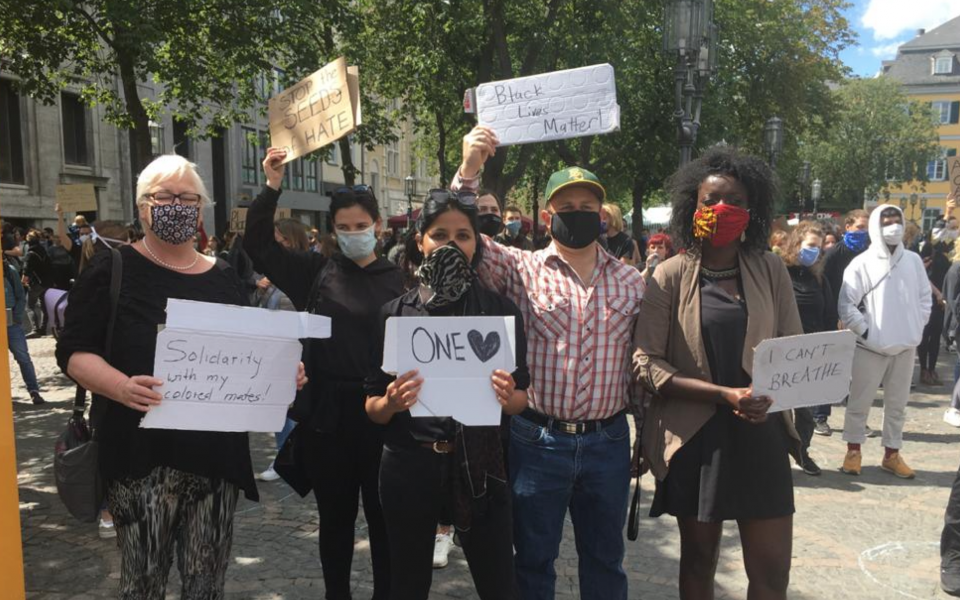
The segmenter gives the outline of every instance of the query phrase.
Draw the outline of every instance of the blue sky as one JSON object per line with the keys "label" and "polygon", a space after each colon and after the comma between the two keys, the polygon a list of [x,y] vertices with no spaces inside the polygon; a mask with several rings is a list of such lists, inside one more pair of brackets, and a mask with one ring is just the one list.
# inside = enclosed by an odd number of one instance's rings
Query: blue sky
{"label": "blue sky", "polygon": [[880,69],[881,61],[894,58],[897,46],[913,38],[919,28],[930,30],[954,17],[960,16],[960,0],[851,0],[852,6],[848,11],[847,16],[853,28],[859,35],[858,45],[846,50],[840,57],[859,76],[873,76]]}

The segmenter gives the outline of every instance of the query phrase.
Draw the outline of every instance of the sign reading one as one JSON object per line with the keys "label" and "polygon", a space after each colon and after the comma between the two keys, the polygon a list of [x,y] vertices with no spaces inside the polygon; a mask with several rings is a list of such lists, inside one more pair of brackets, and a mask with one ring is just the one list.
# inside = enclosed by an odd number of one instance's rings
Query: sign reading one
{"label": "sign reading one", "polygon": [[491,381],[492,372],[499,369],[510,373],[515,370],[515,325],[513,317],[390,317],[386,324],[383,366],[384,372],[398,374],[416,369],[424,380],[417,403],[411,407],[410,412],[413,417],[452,417],[464,425],[499,425],[502,408],[498,402]]}
{"label": "sign reading one", "polygon": [[[242,233],[245,231],[247,208],[232,208],[230,216],[230,221],[229,230],[238,233]],[[291,218],[292,213],[290,208],[277,207],[275,214],[275,220]]]}
{"label": "sign reading one", "polygon": [[774,400],[770,412],[827,404],[838,404],[849,394],[856,341],[856,334],[846,330],[764,340],[755,350],[753,373],[753,391],[756,396],[768,396]]}
{"label": "sign reading one", "polygon": [[284,161],[289,162],[335,141],[353,132],[361,122],[358,67],[346,67],[345,58],[340,57],[267,102],[272,146],[286,148],[288,152]]}
{"label": "sign reading one", "polygon": [[301,338],[327,338],[330,334],[330,321],[327,317],[290,312],[170,299],[167,308],[167,326],[157,337],[154,376],[164,382],[157,390],[163,397],[161,404],[151,409],[141,421],[141,427],[147,428],[237,432],[242,431],[276,432],[283,428],[288,407],[296,395],[296,374],[302,351]]}
{"label": "sign reading one", "polygon": [[613,66],[603,64],[539,75],[483,84],[477,88],[477,103],[478,123],[494,129],[502,146],[540,142],[609,133],[620,130],[620,113],[616,98],[616,90]]}
{"label": "sign reading one", "polygon": [[56,201],[64,212],[77,212],[98,211],[96,191],[93,184],[68,184],[68,185],[56,185]]}

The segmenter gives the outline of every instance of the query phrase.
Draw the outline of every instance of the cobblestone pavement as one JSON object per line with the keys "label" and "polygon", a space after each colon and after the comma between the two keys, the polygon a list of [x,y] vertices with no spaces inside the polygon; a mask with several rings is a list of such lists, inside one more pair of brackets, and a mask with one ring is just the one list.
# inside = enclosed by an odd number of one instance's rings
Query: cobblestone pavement
{"label": "cobblestone pavement", "polygon": [[[839,435],[814,438],[812,456],[825,469],[822,477],[810,477],[794,470],[796,508],[791,598],[806,600],[889,600],[947,598],[938,588],[938,541],[946,499],[960,460],[960,431],[941,422],[948,389],[917,387],[907,412],[904,456],[918,473],[915,481],[901,481],[879,469],[882,450],[876,437],[864,445],[864,472],[858,479],[837,472],[845,450]],[[98,539],[96,526],[74,522],[57,500],[52,473],[52,442],[68,418],[73,389],[55,367],[51,339],[30,340],[30,346],[49,405],[37,408],[30,404],[18,373],[13,373],[14,409],[19,471],[20,501],[28,598],[80,600],[113,596],[117,587],[119,558],[114,542]],[[324,597],[317,555],[318,520],[312,498],[300,499],[283,482],[261,484],[262,503],[257,504],[241,499],[236,520],[233,562],[227,575],[227,597],[234,600],[304,599]],[[679,542],[675,524],[667,519],[644,519],[639,542],[628,543],[627,568],[631,599],[661,600],[677,598]],[[727,524],[717,579],[717,598],[746,598],[746,584],[736,526]],[[462,552],[455,548],[448,569],[436,571],[431,599],[476,598]],[[569,523],[557,565],[559,598],[578,598],[577,560]],[[359,522],[355,560],[355,599],[366,600],[372,592],[369,553],[363,522]],[[263,468],[271,461],[272,435],[252,435],[255,467]],[[943,352],[939,371],[944,380],[951,379],[954,356]],[[178,598],[178,574],[171,573],[168,598]],[[873,410],[868,425],[880,430],[882,410]],[[644,479],[645,511],[652,496],[652,478]],[[842,424],[843,409],[838,409],[831,420],[835,426]]]}

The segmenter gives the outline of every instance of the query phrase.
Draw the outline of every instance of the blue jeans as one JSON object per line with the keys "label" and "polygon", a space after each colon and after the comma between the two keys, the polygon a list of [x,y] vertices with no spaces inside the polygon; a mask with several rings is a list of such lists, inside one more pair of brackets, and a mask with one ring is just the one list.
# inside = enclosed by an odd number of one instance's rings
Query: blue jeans
{"label": "blue jeans", "polygon": [[7,325],[8,346],[20,368],[21,374],[29,393],[40,391],[37,379],[35,369],[30,356],[24,330],[21,325],[15,324]]}
{"label": "blue jeans", "polygon": [[296,422],[287,417],[283,429],[279,432],[275,432],[275,437],[277,452],[281,449],[286,440],[296,425]]}
{"label": "blue jeans", "polygon": [[623,569],[624,547],[623,533],[627,514],[630,477],[630,451],[629,428],[626,417],[622,414],[615,423],[599,432],[579,435],[560,433],[538,425],[520,416],[514,416],[511,422],[510,475],[513,495],[515,562],[519,587],[523,600],[553,600],[555,593],[556,574],[554,563],[558,557],[566,513],[569,509],[574,528],[579,564],[580,597],[584,600],[625,600],[627,596],[627,579]]}

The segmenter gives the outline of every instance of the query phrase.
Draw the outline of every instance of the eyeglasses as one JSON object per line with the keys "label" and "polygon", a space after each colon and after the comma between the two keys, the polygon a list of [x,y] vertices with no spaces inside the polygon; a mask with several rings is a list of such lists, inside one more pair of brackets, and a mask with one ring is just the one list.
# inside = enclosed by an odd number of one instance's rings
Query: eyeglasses
{"label": "eyeglasses", "polygon": [[361,185],[347,186],[340,187],[334,190],[334,194],[348,194],[352,193],[363,194],[372,194],[373,192],[372,188],[366,185],[360,184]]}
{"label": "eyeglasses", "polygon": [[429,200],[439,204],[445,204],[451,201],[455,201],[463,207],[476,208],[478,196],[472,192],[455,192],[445,189],[437,188],[429,190],[428,195]]}
{"label": "eyeglasses", "polygon": [[199,194],[193,193],[187,193],[175,194],[167,192],[156,192],[156,193],[144,195],[151,201],[160,206],[173,204],[178,201],[181,205],[193,207],[199,205],[202,198]]}

